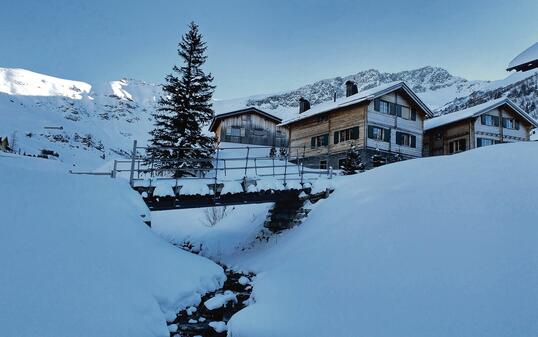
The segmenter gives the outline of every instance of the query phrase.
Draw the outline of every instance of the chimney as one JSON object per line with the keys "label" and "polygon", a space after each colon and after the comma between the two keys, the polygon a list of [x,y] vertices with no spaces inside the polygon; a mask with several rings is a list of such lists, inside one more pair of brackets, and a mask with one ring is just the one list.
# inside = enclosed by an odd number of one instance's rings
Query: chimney
{"label": "chimney", "polygon": [[310,102],[303,97],[302,96],[299,100],[299,113],[302,113],[310,109]]}
{"label": "chimney", "polygon": [[357,93],[358,93],[358,88],[356,83],[350,80],[349,80],[345,82],[346,88],[346,97],[348,97]]}

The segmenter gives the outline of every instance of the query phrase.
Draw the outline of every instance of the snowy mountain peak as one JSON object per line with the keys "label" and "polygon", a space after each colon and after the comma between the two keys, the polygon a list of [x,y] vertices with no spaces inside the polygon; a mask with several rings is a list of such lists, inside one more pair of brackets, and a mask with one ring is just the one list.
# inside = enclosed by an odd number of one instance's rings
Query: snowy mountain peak
{"label": "snowy mountain peak", "polygon": [[62,79],[38,73],[23,69],[0,68],[0,92],[10,95],[31,96],[57,96],[66,97],[74,99],[80,99],[91,90],[91,85],[85,82]]}

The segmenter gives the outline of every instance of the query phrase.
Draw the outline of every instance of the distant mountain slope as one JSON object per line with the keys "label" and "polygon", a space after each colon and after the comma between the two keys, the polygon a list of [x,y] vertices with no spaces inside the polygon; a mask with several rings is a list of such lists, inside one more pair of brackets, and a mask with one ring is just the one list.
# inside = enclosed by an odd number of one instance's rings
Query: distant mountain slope
{"label": "distant mountain slope", "polygon": [[[131,79],[124,79],[93,85],[84,82],[61,79],[21,69],[0,68],[0,137],[8,137],[11,143],[15,139],[16,150],[22,153],[37,155],[43,150],[56,151],[59,160],[84,168],[98,168],[108,163],[112,159],[126,156],[136,138],[143,145],[147,140],[154,121],[151,114],[156,108],[158,99],[162,93],[159,85]],[[537,90],[538,73],[515,73],[500,81],[471,81],[452,75],[444,69],[435,67],[422,68],[394,73],[387,73],[372,69],[348,76],[322,80],[296,89],[275,94],[260,95],[228,100],[214,100],[214,111],[218,114],[250,106],[256,106],[282,118],[292,117],[298,113],[298,98],[305,97],[314,105],[333,99],[334,92],[339,98],[344,95],[346,80],[356,81],[361,91],[381,84],[399,80],[404,81],[413,88],[424,102],[439,113],[450,112],[476,104],[499,95],[507,95],[534,116],[538,117],[537,107],[538,103]]]}
{"label": "distant mountain slope", "polygon": [[[338,97],[345,96],[345,82],[351,80],[357,83],[360,91],[372,88],[382,84],[397,81],[405,81],[416,93],[428,95],[426,93],[442,90],[453,97],[458,94],[466,94],[468,91],[485,83],[484,81],[471,81],[458,77],[452,75],[444,69],[436,67],[424,67],[418,69],[393,73],[380,72],[374,69],[363,71],[353,75],[322,80],[291,91],[261,98],[255,98],[247,100],[247,105],[260,107],[275,110],[283,107],[290,108],[294,108],[298,106],[298,97],[305,97],[314,105],[333,99],[334,92]],[[436,105],[443,103],[443,99],[434,99],[433,96],[429,103]]]}
{"label": "distant mountain slope", "polygon": [[475,91],[469,95],[464,97],[459,97],[450,102],[437,112],[440,114],[444,114],[460,110],[504,96],[508,97],[532,116],[536,119],[538,119],[538,72],[535,72],[528,77],[519,81],[502,86]]}

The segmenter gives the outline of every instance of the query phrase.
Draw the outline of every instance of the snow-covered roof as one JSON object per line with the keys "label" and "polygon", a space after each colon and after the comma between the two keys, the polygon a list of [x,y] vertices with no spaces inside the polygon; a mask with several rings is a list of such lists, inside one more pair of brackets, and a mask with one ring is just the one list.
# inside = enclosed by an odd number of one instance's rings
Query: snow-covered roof
{"label": "snow-covered roof", "polygon": [[258,114],[275,122],[275,123],[279,123],[283,120],[273,115],[259,109],[255,107],[248,107],[243,109],[217,114],[213,119],[209,127],[209,131],[215,131],[219,121],[223,119],[231,116],[240,115],[246,113],[253,113]]}
{"label": "snow-covered roof", "polygon": [[428,116],[433,116],[430,110],[404,82],[399,81],[397,82],[392,82],[369,89],[360,92],[351,96],[319,104],[293,118],[287,119],[280,124],[281,126],[288,125],[307,118],[330,111],[344,107],[357,104],[375,99],[388,93],[400,89],[405,90],[414,101],[425,111]]}
{"label": "snow-covered roof", "polygon": [[535,127],[538,127],[538,123],[523,110],[507,97],[503,97],[498,99],[492,100],[466,109],[442,115],[441,116],[429,119],[424,122],[424,130],[428,130],[469,118],[481,116],[480,115],[505,104],[509,106],[517,113]]}
{"label": "snow-covered roof", "polygon": [[532,69],[538,67],[538,42],[528,48],[517,56],[510,62],[508,66],[507,71],[515,70],[520,71],[524,71]]}

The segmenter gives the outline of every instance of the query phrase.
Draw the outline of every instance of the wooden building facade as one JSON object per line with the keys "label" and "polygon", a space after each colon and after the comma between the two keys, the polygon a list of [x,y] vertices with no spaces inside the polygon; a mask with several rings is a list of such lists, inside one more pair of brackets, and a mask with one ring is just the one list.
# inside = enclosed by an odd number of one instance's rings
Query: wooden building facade
{"label": "wooden building facade", "polygon": [[367,166],[371,166],[371,159],[374,154],[381,154],[388,160],[397,157],[401,159],[422,157],[422,140],[424,118],[432,116],[431,111],[413,92],[404,82],[392,83],[358,93],[354,83],[348,81],[346,91],[348,97],[332,102],[324,103],[304,111],[301,104],[300,114],[294,118],[280,124],[288,128],[291,148],[303,147],[305,156],[305,165],[323,169],[330,166],[336,169],[341,167],[349,149],[354,146],[360,153],[362,162]]}
{"label": "wooden building facade", "polygon": [[210,126],[210,131],[214,132],[218,142],[225,142],[282,147],[288,147],[288,133],[286,129],[279,126],[281,119],[254,107],[250,107],[244,109],[217,115],[213,120]]}
{"label": "wooden building facade", "polygon": [[532,128],[538,127],[537,122],[508,98],[500,98],[463,110],[447,114],[428,120],[425,124],[424,147],[424,156],[431,156],[452,154],[479,147],[509,142],[529,141]]}

